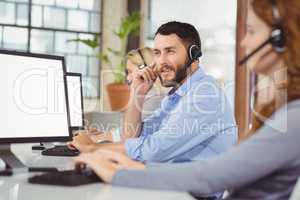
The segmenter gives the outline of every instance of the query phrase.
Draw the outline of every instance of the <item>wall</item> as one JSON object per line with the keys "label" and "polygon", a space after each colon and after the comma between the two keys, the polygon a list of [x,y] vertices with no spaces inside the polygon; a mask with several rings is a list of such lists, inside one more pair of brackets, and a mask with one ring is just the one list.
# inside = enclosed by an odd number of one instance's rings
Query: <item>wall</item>
{"label": "wall", "polygon": [[[116,49],[120,48],[120,43],[113,34],[112,31],[116,29],[121,23],[121,18],[127,14],[127,1],[123,0],[103,0],[102,31],[102,51],[105,55],[107,52],[106,48],[111,48]],[[109,72],[111,67],[104,63],[103,63],[101,67],[100,78],[100,97],[100,101],[94,100],[86,100],[86,104],[87,110],[106,111],[110,111],[110,106],[105,86],[109,83],[113,82],[113,75]],[[116,62],[113,62],[113,68],[116,64]]]}

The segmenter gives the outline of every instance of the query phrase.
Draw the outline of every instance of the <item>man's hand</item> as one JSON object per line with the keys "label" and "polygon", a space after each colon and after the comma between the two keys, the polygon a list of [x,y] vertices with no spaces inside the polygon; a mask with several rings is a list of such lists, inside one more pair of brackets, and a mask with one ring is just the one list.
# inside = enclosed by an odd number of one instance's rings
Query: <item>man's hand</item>
{"label": "man's hand", "polygon": [[136,72],[133,78],[133,80],[131,86],[131,87],[135,92],[136,94],[141,95],[146,95],[152,87],[157,77],[157,73],[156,73],[154,68],[152,67],[146,67]]}
{"label": "man's hand", "polygon": [[141,163],[132,160],[125,155],[121,153],[113,152],[114,151],[104,150],[100,149],[92,153],[84,153],[79,156],[75,158],[74,157],[75,165],[78,167],[85,167],[85,165],[87,165],[92,168],[95,173],[105,182],[107,183],[111,183],[113,177],[119,169],[145,169],[145,166]]}
{"label": "man's hand", "polygon": [[71,142],[68,142],[68,147],[71,149],[77,149],[81,152],[91,152],[94,148],[92,147],[94,147],[96,143],[90,138],[89,133],[88,131],[80,131],[82,132],[78,132],[75,136],[74,135]]}
{"label": "man's hand", "polygon": [[98,143],[100,141],[105,141],[114,142],[113,140],[112,133],[110,132],[95,132],[91,133],[89,132],[88,134],[93,141],[93,142]]}
{"label": "man's hand", "polygon": [[109,132],[105,133],[97,130],[98,129],[93,128],[91,129],[85,130],[76,132],[73,137],[71,142],[68,142],[68,147],[71,149],[77,149],[81,152],[88,152],[93,151],[94,147],[98,141],[109,141],[113,142],[112,139],[112,134]]}

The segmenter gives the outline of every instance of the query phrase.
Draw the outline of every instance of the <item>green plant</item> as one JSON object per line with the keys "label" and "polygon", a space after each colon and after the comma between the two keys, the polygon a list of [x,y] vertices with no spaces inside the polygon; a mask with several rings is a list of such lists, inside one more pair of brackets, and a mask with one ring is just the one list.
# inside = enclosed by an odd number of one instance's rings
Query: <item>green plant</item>
{"label": "green plant", "polygon": [[[107,48],[108,54],[104,54],[100,52],[95,54],[98,56],[101,61],[107,64],[111,67],[114,78],[114,83],[121,84],[125,82],[126,78],[124,73],[126,65],[126,58],[128,39],[130,35],[138,35],[139,31],[140,23],[140,12],[134,12],[129,15],[122,18],[120,25],[117,29],[112,31],[115,36],[119,39],[122,48],[118,49]],[[94,51],[98,47],[100,46],[99,37],[98,35],[93,39],[79,39],[67,40],[70,42],[79,42],[89,47]],[[118,58],[117,66],[113,68],[112,61],[113,57]]]}

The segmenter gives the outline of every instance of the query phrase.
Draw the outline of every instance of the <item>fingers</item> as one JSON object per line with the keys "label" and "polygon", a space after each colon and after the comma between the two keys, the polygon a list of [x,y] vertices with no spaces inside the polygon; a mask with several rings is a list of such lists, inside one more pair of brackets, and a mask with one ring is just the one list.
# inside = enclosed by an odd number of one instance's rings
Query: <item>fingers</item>
{"label": "fingers", "polygon": [[85,152],[84,151],[81,145],[79,145],[81,144],[76,141],[71,141],[73,142],[70,142],[67,144],[69,149],[73,150],[77,150],[81,152]]}
{"label": "fingers", "polygon": [[[73,136],[72,141],[67,143],[68,148],[72,150],[76,150],[76,149],[80,151],[81,152],[88,152],[93,151],[95,143],[95,141],[94,141],[89,133],[91,133],[87,130],[83,131],[80,131],[76,133],[77,134]],[[93,131],[95,130],[94,128]]]}
{"label": "fingers", "polygon": [[99,154],[97,155],[105,157],[113,161],[120,162],[118,161],[122,161],[122,157],[118,154],[121,154],[119,153],[105,149],[100,149],[96,151],[95,150],[95,154]]}
{"label": "fingers", "polygon": [[76,136],[80,135],[81,134],[86,133],[89,131],[87,130],[78,130],[80,131],[76,131],[73,133],[73,137]]}
{"label": "fingers", "polygon": [[94,152],[97,156],[106,157],[104,158],[108,159],[116,164],[118,164],[126,166],[131,162],[131,160],[127,155],[117,152],[112,151],[110,150],[104,149],[100,149]]}
{"label": "fingers", "polygon": [[97,128],[90,128],[87,130],[91,133],[100,132],[100,130],[99,132]]}
{"label": "fingers", "polygon": [[75,163],[75,168],[80,170],[81,169],[86,167],[87,164],[104,182],[109,183],[111,182],[112,178],[120,167],[108,159],[99,156],[94,153],[86,153],[84,154],[79,155],[81,156],[76,157],[73,159]]}
{"label": "fingers", "polygon": [[89,165],[90,166],[92,162],[93,158],[91,155],[93,154],[90,153],[83,153],[78,156],[74,158],[73,158],[75,165],[75,169],[83,169],[87,166],[85,165]]}
{"label": "fingers", "polygon": [[80,135],[73,137],[73,141],[68,143],[68,147],[71,149],[76,149],[80,151],[81,152],[87,152],[91,151],[91,147],[94,143],[90,138],[86,138],[89,137],[84,134],[83,134],[81,135]]}
{"label": "fingers", "polygon": [[[122,153],[116,152],[110,150],[104,149],[99,149],[93,153],[95,156],[96,157],[102,158],[106,162],[110,162],[110,165],[114,167],[116,170],[123,169],[138,169],[143,170],[147,167],[144,164],[130,159],[128,156]],[[111,164],[112,163],[114,164]]]}
{"label": "fingers", "polygon": [[86,133],[88,132],[83,132],[73,137],[73,141],[78,141],[90,143],[91,141],[90,136]]}
{"label": "fingers", "polygon": [[73,142],[67,142],[67,147],[72,150],[76,150],[75,145],[74,147]]}
{"label": "fingers", "polygon": [[148,67],[146,68],[145,69],[146,73],[147,71],[148,76],[150,76],[151,80],[154,81],[155,81],[156,77],[157,77],[154,71],[149,67]]}
{"label": "fingers", "polygon": [[153,69],[149,67],[145,67],[147,68],[144,68],[138,72],[138,74],[141,78],[142,77],[143,80],[147,82],[154,82],[156,80],[157,76],[153,70]]}
{"label": "fingers", "polygon": [[75,148],[76,149],[82,153],[85,153],[94,151],[95,147],[94,149],[93,145],[88,145],[82,144],[79,142],[72,142],[72,144]]}
{"label": "fingers", "polygon": [[79,157],[75,157],[74,160],[73,158],[75,167],[76,170],[80,170],[86,168],[86,162],[81,156],[77,156]]}
{"label": "fingers", "polygon": [[154,60],[149,66],[151,69],[156,70],[156,62]]}

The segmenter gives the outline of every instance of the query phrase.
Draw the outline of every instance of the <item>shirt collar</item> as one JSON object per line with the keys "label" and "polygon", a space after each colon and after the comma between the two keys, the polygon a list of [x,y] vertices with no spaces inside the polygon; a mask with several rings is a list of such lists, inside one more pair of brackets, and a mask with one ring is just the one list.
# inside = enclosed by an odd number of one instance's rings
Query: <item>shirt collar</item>
{"label": "shirt collar", "polygon": [[186,81],[178,88],[174,92],[174,88],[169,91],[168,95],[172,95],[176,94],[182,97],[183,96],[186,94],[193,85],[193,84],[201,79],[205,74],[205,73],[201,67],[199,67],[192,75],[188,77]]}

